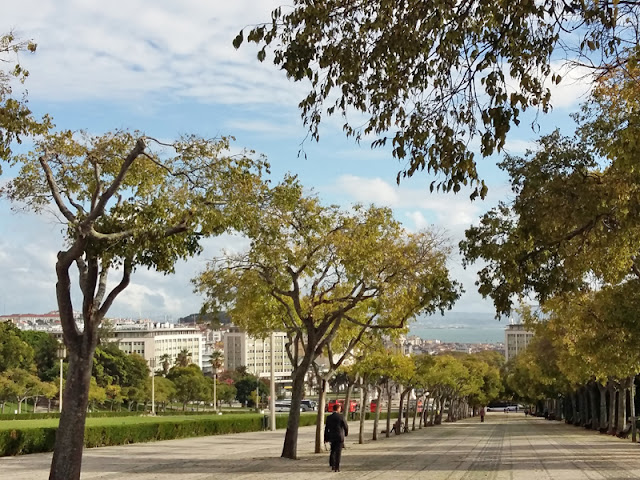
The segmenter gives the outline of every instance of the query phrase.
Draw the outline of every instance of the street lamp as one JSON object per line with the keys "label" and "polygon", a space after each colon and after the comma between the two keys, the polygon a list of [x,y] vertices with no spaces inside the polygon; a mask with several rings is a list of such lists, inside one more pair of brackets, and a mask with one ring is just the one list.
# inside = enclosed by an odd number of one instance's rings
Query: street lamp
{"label": "street lamp", "polygon": [[155,369],[156,363],[155,358],[151,358],[150,360],[149,358],[149,366],[151,371],[152,385],[152,390],[151,392],[152,396],[151,401],[152,399],[151,410],[151,414],[155,416]]}
{"label": "street lamp", "polygon": [[63,361],[66,356],[66,348],[63,342],[59,342],[57,349],[57,356],[60,360],[59,391],[59,412],[62,413],[63,395]]}
{"label": "street lamp", "polygon": [[217,370],[214,366],[213,380],[214,378],[213,387],[213,394],[214,406],[214,410],[217,414]]}

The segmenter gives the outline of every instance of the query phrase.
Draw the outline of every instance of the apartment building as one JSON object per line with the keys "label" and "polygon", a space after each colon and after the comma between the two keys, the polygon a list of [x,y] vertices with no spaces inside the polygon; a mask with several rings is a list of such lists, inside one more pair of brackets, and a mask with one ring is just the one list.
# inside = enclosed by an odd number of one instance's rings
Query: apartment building
{"label": "apartment building", "polygon": [[505,354],[506,362],[516,357],[520,352],[524,351],[530,342],[534,335],[534,333],[527,330],[523,324],[508,324],[505,330]]}
{"label": "apartment building", "polygon": [[203,369],[204,340],[202,333],[199,328],[188,326],[181,326],[169,323],[145,323],[130,325],[116,325],[109,341],[117,341],[120,349],[127,353],[137,353],[147,360],[155,359],[156,369],[160,368],[162,358],[164,354],[168,355],[173,365],[179,352],[184,349],[191,353],[191,362]]}
{"label": "apartment building", "polygon": [[[271,337],[263,339],[250,337],[247,333],[236,327],[230,327],[223,337],[224,351],[224,368],[229,371],[242,366],[246,367],[249,373],[266,378],[271,376]],[[289,380],[292,372],[292,365],[287,354],[285,346],[288,340],[285,332],[274,332],[274,370],[275,376],[282,380]]]}

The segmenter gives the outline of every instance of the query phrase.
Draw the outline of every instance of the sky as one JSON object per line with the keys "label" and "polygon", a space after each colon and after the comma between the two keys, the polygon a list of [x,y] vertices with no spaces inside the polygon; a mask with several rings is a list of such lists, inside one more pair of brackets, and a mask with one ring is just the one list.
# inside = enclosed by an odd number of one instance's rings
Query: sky
{"label": "sky", "polygon": [[[397,219],[411,232],[430,226],[445,230],[454,246],[464,237],[464,230],[477,221],[480,215],[509,195],[507,180],[495,165],[500,156],[479,160],[479,172],[490,188],[487,200],[470,202],[467,194],[429,194],[430,177],[422,172],[396,186],[396,175],[403,166],[385,149],[372,150],[366,141],[359,145],[343,136],[340,119],[328,119],[321,127],[319,143],[307,138],[297,105],[305,93],[305,85],[291,82],[274,64],[257,62],[254,44],[235,50],[231,42],[241,28],[270,20],[270,13],[282,0],[204,0],[158,1],[24,0],[3,5],[0,33],[12,30],[22,39],[33,39],[39,45],[35,55],[22,54],[19,61],[31,71],[27,83],[29,105],[36,114],[50,113],[57,128],[101,133],[117,129],[140,130],[155,138],[170,139],[191,132],[207,137],[234,135],[233,150],[252,149],[267,156],[276,180],[288,172],[297,174],[305,187],[314,192],[327,204],[339,204],[347,208],[357,202],[391,207]],[[22,212],[12,212],[10,203],[0,198],[0,314],[41,313],[56,310],[54,261],[62,245],[61,226],[55,219]],[[137,269],[128,288],[118,298],[107,316],[172,320],[198,311],[203,300],[194,293],[190,281],[221,249],[240,250],[248,244],[244,239],[225,235],[205,241],[204,254],[177,265],[175,274],[165,276],[152,271]],[[531,129],[532,117],[524,117],[521,127],[511,130],[505,151],[518,156],[533,146],[537,137],[560,126],[567,134],[573,130],[569,115],[585,100],[589,85],[580,72],[563,72],[564,81],[552,90],[553,113],[537,117],[538,129]],[[493,305],[478,294],[474,285],[477,268],[462,269],[460,255],[454,254],[449,265],[452,275],[463,284],[465,292],[454,308],[455,312],[493,312]],[[16,175],[15,169],[4,168],[0,183]]]}

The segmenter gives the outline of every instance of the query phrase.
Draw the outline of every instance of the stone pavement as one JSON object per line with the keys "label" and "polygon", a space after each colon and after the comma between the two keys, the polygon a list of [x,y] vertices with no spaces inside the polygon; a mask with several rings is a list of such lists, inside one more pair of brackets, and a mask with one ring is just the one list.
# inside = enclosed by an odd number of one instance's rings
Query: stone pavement
{"label": "stone pavement", "polygon": [[[260,432],[177,440],[85,450],[82,479],[107,480],[114,479],[141,480],[287,479],[328,478],[391,480],[395,479],[464,480],[548,480],[589,480],[604,479],[615,480],[640,479],[640,445],[561,423],[526,417],[520,413],[490,413],[483,424],[476,418],[419,430],[357,445],[357,422],[349,423],[352,430],[343,453],[341,472],[333,474],[328,465],[328,453],[313,455],[314,426],[301,428],[298,447],[299,461],[280,459],[284,431]],[[34,480],[47,479],[51,454],[36,454],[0,458],[0,480]],[[372,422],[367,422],[367,440],[371,435]]]}

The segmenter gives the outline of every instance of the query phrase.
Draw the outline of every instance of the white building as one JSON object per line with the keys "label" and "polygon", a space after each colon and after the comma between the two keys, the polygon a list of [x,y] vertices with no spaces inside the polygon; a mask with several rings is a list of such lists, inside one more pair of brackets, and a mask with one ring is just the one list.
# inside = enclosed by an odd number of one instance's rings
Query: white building
{"label": "white building", "polygon": [[[233,370],[244,365],[249,373],[262,377],[269,378],[271,374],[271,341],[270,337],[263,339],[253,338],[237,327],[232,327],[223,335],[224,351],[224,366],[226,370]],[[292,365],[287,354],[285,345],[289,341],[285,332],[274,332],[274,370],[275,375],[278,379],[290,381],[292,370]]]}
{"label": "white building", "polygon": [[203,369],[204,340],[200,329],[189,326],[180,326],[168,323],[162,323],[156,324],[149,323],[145,324],[121,325],[117,324],[109,341],[117,341],[120,349],[128,353],[138,353],[146,360],[155,359],[155,370],[159,369],[162,363],[161,359],[164,354],[168,355],[173,365],[179,352],[185,350],[191,353],[191,362]]}
{"label": "white building", "polygon": [[505,354],[506,362],[516,357],[520,352],[524,351],[530,342],[534,335],[534,333],[526,330],[525,326],[522,324],[509,324],[505,330]]}

